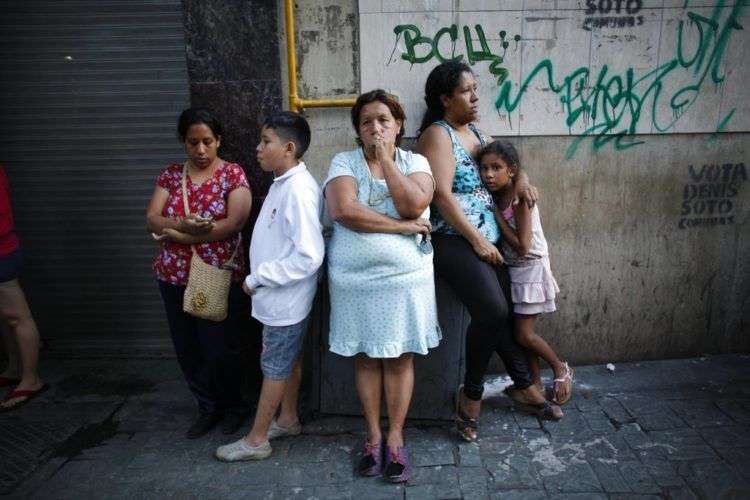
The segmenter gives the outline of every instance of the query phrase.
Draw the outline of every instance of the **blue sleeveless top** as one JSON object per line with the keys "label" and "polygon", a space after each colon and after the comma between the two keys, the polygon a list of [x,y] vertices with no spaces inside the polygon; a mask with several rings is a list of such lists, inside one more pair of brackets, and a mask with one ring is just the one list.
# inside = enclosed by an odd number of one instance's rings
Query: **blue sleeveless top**
{"label": "blue sleeveless top", "polygon": [[[469,222],[490,242],[497,243],[501,235],[500,231],[494,216],[494,200],[481,181],[478,165],[461,144],[452,127],[444,120],[434,122],[445,129],[450,136],[456,165],[454,178],[452,186],[452,192],[462,209]],[[431,221],[434,233],[453,234],[459,234],[441,215],[437,207],[433,207]],[[482,147],[486,145],[485,137],[470,123],[469,127],[479,140]]]}

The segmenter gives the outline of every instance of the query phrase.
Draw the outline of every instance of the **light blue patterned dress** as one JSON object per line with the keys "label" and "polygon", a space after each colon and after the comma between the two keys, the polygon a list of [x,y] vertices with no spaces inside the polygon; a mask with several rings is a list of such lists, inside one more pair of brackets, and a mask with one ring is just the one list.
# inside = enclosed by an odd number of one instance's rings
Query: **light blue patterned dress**
{"label": "light blue patterned dress", "polygon": [[[363,353],[372,358],[394,358],[408,352],[424,354],[439,344],[441,334],[437,319],[432,253],[426,254],[419,251],[417,236],[353,231],[334,221],[333,234],[327,247],[328,271],[331,302],[329,349],[339,355],[348,356]],[[378,212],[394,218],[400,218],[390,195],[385,180],[373,178],[361,149],[338,154],[333,158],[325,184],[338,177],[347,176],[355,178],[358,189],[358,201]],[[416,172],[431,173],[427,160],[421,155],[397,149],[396,165],[406,176]]]}
{"label": "light blue patterned dress", "polygon": [[[467,218],[489,242],[496,243],[499,239],[501,234],[494,216],[494,200],[481,181],[478,165],[461,144],[452,127],[443,120],[434,122],[445,129],[450,136],[456,165],[452,191]],[[456,230],[446,221],[442,217],[438,210],[434,210],[432,216],[433,233],[458,234]],[[486,138],[470,123],[470,128],[478,138],[482,147],[486,145]]]}

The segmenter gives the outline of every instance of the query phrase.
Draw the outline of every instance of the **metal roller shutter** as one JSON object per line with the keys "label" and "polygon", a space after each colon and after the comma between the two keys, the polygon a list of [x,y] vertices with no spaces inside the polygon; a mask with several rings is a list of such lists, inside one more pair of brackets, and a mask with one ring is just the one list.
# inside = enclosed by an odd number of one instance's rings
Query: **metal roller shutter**
{"label": "metal roller shutter", "polygon": [[182,159],[183,151],[175,136],[175,123],[180,110],[190,104],[181,1],[114,0],[18,1],[4,2],[0,19],[0,111],[4,124],[0,138],[0,160],[6,167],[12,186],[16,224],[25,253],[24,286],[41,331],[53,348],[108,350],[161,349],[169,338],[162,306],[150,266],[156,247],[144,231],[144,213],[157,174],[168,162]]}

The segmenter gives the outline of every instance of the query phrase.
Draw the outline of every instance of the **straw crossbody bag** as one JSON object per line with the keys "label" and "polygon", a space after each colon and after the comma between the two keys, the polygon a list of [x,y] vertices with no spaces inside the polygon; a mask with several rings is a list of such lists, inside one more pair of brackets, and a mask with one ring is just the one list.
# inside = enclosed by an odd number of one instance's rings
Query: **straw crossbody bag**
{"label": "straw crossbody bag", "polygon": [[[184,293],[183,304],[183,311],[195,317],[217,322],[222,321],[227,317],[228,303],[228,298],[235,256],[240,245],[240,241],[228,261],[220,267],[213,266],[205,262],[198,253],[195,245],[191,245],[192,253],[188,282]],[[186,217],[190,215],[188,200],[186,180],[187,174],[187,163],[183,165],[182,184],[184,209]]]}

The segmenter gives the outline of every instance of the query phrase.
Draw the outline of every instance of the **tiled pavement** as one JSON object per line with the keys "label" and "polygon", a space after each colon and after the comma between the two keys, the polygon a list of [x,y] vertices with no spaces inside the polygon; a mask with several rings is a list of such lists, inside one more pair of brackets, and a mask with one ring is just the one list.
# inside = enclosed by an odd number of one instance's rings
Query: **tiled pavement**
{"label": "tiled pavement", "polygon": [[259,463],[223,464],[211,458],[215,447],[231,440],[217,431],[202,439],[190,442],[181,437],[193,416],[194,406],[173,360],[46,360],[45,376],[54,387],[37,402],[16,413],[0,415],[0,492],[14,498],[384,498],[622,499],[629,498],[750,498],[750,355],[726,355],[698,359],[621,364],[612,375],[602,366],[578,367],[576,392],[561,422],[544,422],[515,411],[500,390],[508,381],[501,377],[490,381],[480,426],[480,444],[458,443],[447,422],[411,422],[406,435],[416,470],[408,485],[391,485],[378,478],[358,478],[353,472],[363,438],[361,418],[326,417],[305,423],[303,436],[275,441],[273,458]]}

